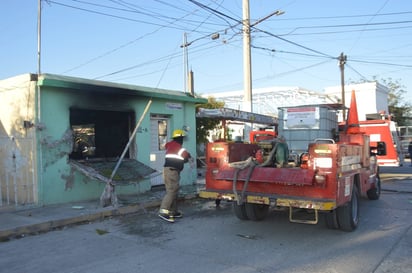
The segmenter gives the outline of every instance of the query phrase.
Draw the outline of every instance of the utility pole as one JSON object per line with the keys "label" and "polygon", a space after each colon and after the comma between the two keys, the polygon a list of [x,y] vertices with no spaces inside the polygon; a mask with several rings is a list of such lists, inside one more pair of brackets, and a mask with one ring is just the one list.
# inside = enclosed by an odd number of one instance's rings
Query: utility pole
{"label": "utility pole", "polygon": [[183,36],[183,51],[184,73],[184,92],[187,93],[187,85],[188,79],[187,81],[188,73],[188,52],[187,45],[188,47],[187,40],[187,36],[186,31]]}
{"label": "utility pole", "polygon": [[243,70],[244,78],[244,92],[243,107],[243,111],[253,112],[252,92],[251,67],[251,48],[250,25],[250,19],[249,4],[249,0],[243,0],[242,8],[243,10],[243,62],[244,72]]}
{"label": "utility pole", "polygon": [[341,78],[341,91],[342,101],[341,99],[342,105],[342,113],[343,121],[347,120],[346,119],[345,98],[345,90],[344,85],[345,87],[344,78],[344,65],[345,65],[347,60],[347,56],[342,53],[344,52],[342,52],[339,57],[339,63]]}
{"label": "utility pole", "polygon": [[251,27],[253,27],[274,15],[278,16],[284,14],[284,11],[278,10],[275,11],[251,24],[250,23],[250,15],[249,0],[243,0],[243,6],[242,4],[243,12],[243,60],[244,72],[243,70],[244,78],[244,90],[243,111],[253,112],[252,84],[252,78],[251,55],[251,37],[250,33],[251,31]]}
{"label": "utility pole", "polygon": [[41,0],[38,0],[38,10],[37,35],[37,74],[39,75],[41,72],[41,8],[42,10]]}
{"label": "utility pole", "polygon": [[[252,78],[251,55],[251,37],[250,33],[251,27],[256,25],[274,15],[281,15],[285,12],[278,10],[261,19],[257,21],[252,25],[250,23],[250,15],[249,0],[243,0],[242,4],[243,16],[242,20],[243,26],[243,68],[244,90],[243,107],[243,111],[253,113],[252,85]],[[253,126],[253,122],[245,127],[244,133],[244,137],[249,135],[249,132]]]}
{"label": "utility pole", "polygon": [[37,70],[36,85],[37,111],[37,122],[40,123],[41,119],[41,104],[40,91],[40,87],[38,83],[38,79],[41,73],[41,25],[42,17],[41,19],[42,11],[42,0],[38,0],[38,4],[37,25]]}

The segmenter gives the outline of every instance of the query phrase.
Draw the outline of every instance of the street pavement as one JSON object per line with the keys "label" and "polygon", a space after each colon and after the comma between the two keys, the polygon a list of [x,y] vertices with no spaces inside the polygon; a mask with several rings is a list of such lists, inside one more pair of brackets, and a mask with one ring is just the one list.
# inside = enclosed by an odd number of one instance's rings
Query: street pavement
{"label": "street pavement", "polygon": [[[162,198],[164,194],[164,187],[159,187],[149,192],[133,197],[128,197],[118,196],[119,200],[119,206],[115,208],[111,206],[104,208],[100,206],[99,200],[87,202],[80,202],[72,204],[64,204],[19,210],[17,209],[6,211],[0,210],[0,243],[5,241],[36,235],[53,230],[73,225],[102,220],[109,217],[113,217],[137,212],[151,208],[159,207]],[[409,227],[405,233],[387,257],[382,262],[375,272],[376,273],[392,272],[397,273],[412,272],[412,236],[412,218]],[[404,167],[394,168],[385,167],[381,169],[382,190],[390,192],[399,192],[408,194],[412,193],[412,169],[407,163]],[[196,198],[199,190],[204,187],[204,178],[200,178],[195,185],[182,187],[179,197],[183,199],[191,199]],[[412,195],[410,196],[409,201],[405,209],[410,208],[412,203]]]}

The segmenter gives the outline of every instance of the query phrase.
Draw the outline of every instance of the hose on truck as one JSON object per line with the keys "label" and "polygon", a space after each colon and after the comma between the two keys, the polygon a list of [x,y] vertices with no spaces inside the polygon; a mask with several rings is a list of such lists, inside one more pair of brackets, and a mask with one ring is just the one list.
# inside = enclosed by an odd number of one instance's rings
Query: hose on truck
{"label": "hose on truck", "polygon": [[[244,196],[249,183],[250,179],[255,167],[258,166],[262,167],[273,166],[274,162],[274,159],[276,159],[278,147],[280,143],[276,143],[273,147],[266,160],[258,165],[256,161],[251,155],[247,160],[229,163],[229,167],[235,168],[235,171],[233,181],[233,192],[237,201],[238,205],[242,205],[244,201]],[[238,175],[240,171],[247,168],[249,168],[245,182],[241,193],[240,198],[236,188],[237,183]]]}
{"label": "hose on truck", "polygon": [[[233,192],[237,201],[238,205],[242,205],[244,201],[244,195],[246,190],[248,186],[249,181],[254,169],[257,165],[253,157],[249,157],[245,162],[244,160],[242,165],[235,165],[238,167],[232,166],[232,167],[236,169],[234,174],[233,185],[232,183],[233,188]],[[236,187],[239,171],[249,167],[248,173],[244,184],[243,187],[240,198],[239,197]]]}

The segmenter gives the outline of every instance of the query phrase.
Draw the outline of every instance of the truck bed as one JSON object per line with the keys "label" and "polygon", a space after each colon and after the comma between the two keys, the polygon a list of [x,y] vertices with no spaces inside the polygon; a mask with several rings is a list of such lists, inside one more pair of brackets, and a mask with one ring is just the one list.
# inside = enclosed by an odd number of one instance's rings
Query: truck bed
{"label": "truck bed", "polygon": [[223,168],[219,171],[215,177],[216,180],[227,180],[232,181],[236,178],[236,173],[238,171],[236,181],[248,181],[252,183],[257,183],[261,182],[277,184],[296,185],[312,185],[315,172],[312,170],[297,168],[272,168],[256,166],[253,170],[251,174],[249,174],[250,168],[239,170],[232,168]]}

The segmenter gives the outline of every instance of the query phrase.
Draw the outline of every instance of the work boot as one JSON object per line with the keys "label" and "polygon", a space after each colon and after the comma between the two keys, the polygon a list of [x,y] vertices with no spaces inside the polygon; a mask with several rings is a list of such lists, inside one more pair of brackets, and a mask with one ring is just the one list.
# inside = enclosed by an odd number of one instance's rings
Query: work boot
{"label": "work boot", "polygon": [[162,219],[168,222],[173,223],[175,222],[174,217],[170,215],[161,213],[159,213],[158,216]]}
{"label": "work boot", "polygon": [[183,213],[179,211],[175,211],[177,212],[173,212],[173,215],[172,213],[173,218],[182,218],[183,217]]}

